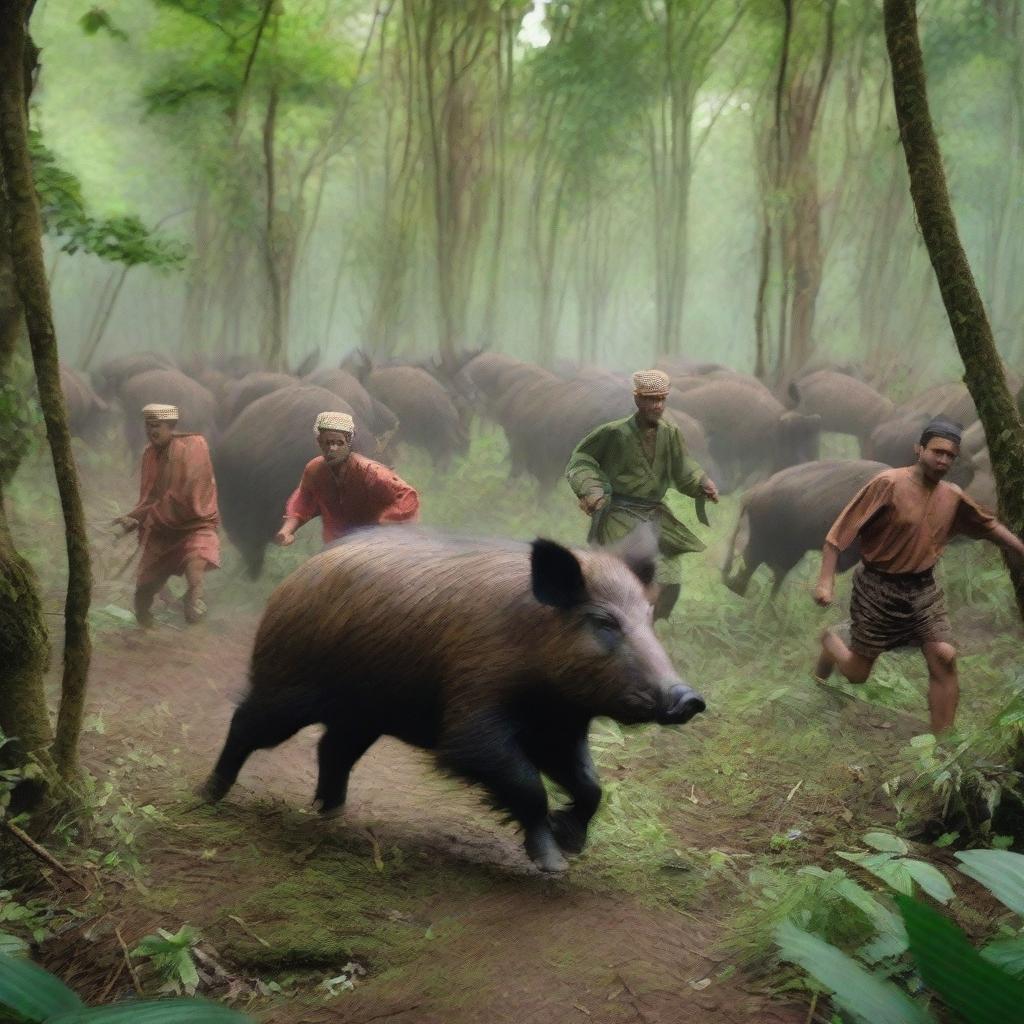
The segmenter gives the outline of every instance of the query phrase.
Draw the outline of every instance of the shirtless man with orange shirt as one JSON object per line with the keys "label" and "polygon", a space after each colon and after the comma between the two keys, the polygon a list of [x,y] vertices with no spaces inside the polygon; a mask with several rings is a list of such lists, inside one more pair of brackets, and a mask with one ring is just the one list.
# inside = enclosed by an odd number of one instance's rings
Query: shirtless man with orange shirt
{"label": "shirtless man with orange shirt", "polygon": [[928,423],[915,449],[919,460],[912,466],[885,470],[866,484],[839,515],[826,538],[814,600],[823,607],[833,603],[834,579],[838,555],[859,537],[863,562],[853,577],[849,646],[833,629],[825,630],[815,676],[823,682],[836,667],[851,683],[865,683],[879,654],[901,646],[920,646],[928,667],[931,728],[937,734],[953,726],[959,694],[956,654],[942,590],[932,572],[949,539],[957,534],[988,540],[1024,558],[1024,544],[989,512],[985,511],[958,487],[943,480],[959,454],[962,426],[940,417]]}
{"label": "shirtless man with orange shirt", "polygon": [[387,467],[353,452],[351,448],[355,427],[352,417],[347,413],[327,411],[318,415],[313,429],[322,454],[307,464],[299,484],[286,503],[283,525],[275,536],[275,542],[283,547],[293,543],[296,530],[313,517],[321,516],[323,541],[326,545],[358,527],[382,523],[398,523],[417,519],[420,501],[416,491]]}

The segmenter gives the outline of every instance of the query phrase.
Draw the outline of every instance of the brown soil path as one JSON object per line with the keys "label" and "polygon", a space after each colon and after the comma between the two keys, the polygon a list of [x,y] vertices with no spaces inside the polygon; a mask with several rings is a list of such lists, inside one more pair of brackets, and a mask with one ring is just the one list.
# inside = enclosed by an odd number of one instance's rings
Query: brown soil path
{"label": "brown soil path", "polygon": [[[646,906],[629,896],[595,892],[573,874],[557,881],[541,876],[526,859],[516,834],[484,810],[472,792],[434,774],[425,756],[395,741],[380,741],[355,768],[345,818],[332,824],[296,817],[313,792],[316,730],[307,730],[279,748],[254,754],[221,814],[240,824],[240,837],[220,845],[206,864],[160,837],[141,852],[150,881],[176,893],[178,917],[214,935],[242,893],[249,893],[246,927],[273,940],[275,919],[260,914],[260,887],[281,882],[244,851],[249,842],[298,841],[308,851],[291,859],[298,871],[309,851],[356,845],[372,855],[399,847],[408,859],[431,866],[441,882],[403,917],[411,927],[443,921],[441,932],[411,964],[378,978],[371,955],[368,976],[351,991],[332,999],[298,998],[254,1010],[262,1020],[279,1024],[384,1021],[459,1024],[478,1021],[553,1024],[564,1021],[747,1024],[787,1024],[805,1019],[806,1009],[771,1002],[740,974],[716,977],[724,962],[714,948],[722,927],[722,909],[699,901],[685,910]],[[235,698],[242,692],[255,619],[215,610],[210,622],[184,631],[165,622],[149,634],[131,627],[101,636],[94,656],[90,710],[103,715],[104,735],[87,734],[83,760],[95,773],[131,747],[160,755],[193,786],[211,767],[224,738]],[[139,801],[183,811],[182,787],[161,785],[161,771],[143,768],[129,783]],[[113,913],[131,922],[133,940],[158,925],[170,927],[166,912],[133,905],[130,890]],[[468,888],[458,882],[471,873],[484,873],[484,884]],[[704,833],[681,837],[681,844],[704,848]],[[208,809],[185,809],[184,830],[189,814],[214,816]],[[385,894],[378,913],[394,915]],[[268,799],[282,812],[268,814]]]}

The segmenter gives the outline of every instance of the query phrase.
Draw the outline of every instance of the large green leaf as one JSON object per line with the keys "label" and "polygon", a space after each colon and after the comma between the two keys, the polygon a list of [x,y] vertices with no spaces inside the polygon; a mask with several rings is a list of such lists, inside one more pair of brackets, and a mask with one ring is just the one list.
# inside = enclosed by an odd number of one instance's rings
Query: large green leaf
{"label": "large green leaf", "polygon": [[902,860],[902,865],[915,881],[920,885],[924,892],[939,903],[946,904],[954,897],[954,893],[946,877],[934,866],[923,861],[906,858]]}
{"label": "large green leaf", "polygon": [[1012,938],[993,941],[981,950],[981,956],[985,959],[1018,978],[1024,978],[1024,935],[1019,935]]}
{"label": "large green leaf", "polygon": [[1000,902],[1019,915],[1024,916],[1024,855],[1002,850],[971,850],[958,852],[954,856],[963,863],[962,872],[986,887]]}
{"label": "large green leaf", "polygon": [[891,833],[879,832],[868,832],[862,836],[862,840],[867,845],[878,851],[904,855],[909,852],[909,848],[905,841]]}
{"label": "large green leaf", "polygon": [[124,1002],[66,1013],[47,1018],[46,1024],[236,1024],[251,1023],[251,1018],[229,1008],[203,999],[185,998],[166,999]]}
{"label": "large green leaf", "polygon": [[802,930],[790,921],[785,921],[775,932],[782,959],[797,964],[833,993],[833,1000],[838,1007],[865,1024],[935,1024],[928,1013],[893,984],[872,974],[841,950]]}
{"label": "large green leaf", "polygon": [[909,896],[913,894],[914,881],[906,866],[903,858],[897,858],[888,853],[859,853],[837,852],[838,856],[860,866],[885,882],[898,892]]}
{"label": "large green leaf", "polygon": [[47,1020],[55,1015],[81,1007],[81,1003],[77,996],[58,979],[37,965],[26,959],[0,954],[0,1005],[6,1006],[30,1021],[40,1021]]}
{"label": "large green leaf", "polygon": [[4,954],[17,957],[23,957],[28,955],[29,947],[27,943],[19,937],[5,932],[0,932],[0,954]]}
{"label": "large green leaf", "polygon": [[[849,877],[845,877],[832,884],[834,892],[863,913],[871,922],[878,934],[857,952],[871,964],[881,959],[898,956],[907,949],[907,938],[901,919],[876,900],[874,896]],[[814,864],[800,869],[798,873],[831,880],[829,873]]]}
{"label": "large green leaf", "polygon": [[923,981],[934,990],[947,1006],[964,1017],[971,1024],[1020,1024],[1024,1019],[1024,984],[981,957],[958,927],[929,906],[903,896],[896,896],[907,931],[911,952]]}

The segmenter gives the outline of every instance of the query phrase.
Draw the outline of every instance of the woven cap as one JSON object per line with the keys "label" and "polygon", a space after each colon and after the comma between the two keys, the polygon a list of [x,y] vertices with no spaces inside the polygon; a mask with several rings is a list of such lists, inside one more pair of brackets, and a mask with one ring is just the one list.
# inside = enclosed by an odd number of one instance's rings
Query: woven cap
{"label": "woven cap", "polygon": [[322,430],[331,430],[345,432],[350,434],[354,433],[354,422],[352,416],[344,412],[326,411],[318,414],[315,422],[314,431],[317,435]]}
{"label": "woven cap", "polygon": [[670,380],[667,374],[657,369],[640,370],[632,374],[632,379],[634,394],[645,396],[655,396],[666,395],[670,389]]}
{"label": "woven cap", "polygon": [[958,445],[962,443],[963,425],[955,422],[944,416],[939,416],[931,419],[922,432],[920,442],[923,446],[926,437],[938,437],[952,441]]}
{"label": "woven cap", "polygon": [[177,421],[179,418],[178,408],[174,405],[154,403],[145,405],[141,410],[144,417],[149,419]]}

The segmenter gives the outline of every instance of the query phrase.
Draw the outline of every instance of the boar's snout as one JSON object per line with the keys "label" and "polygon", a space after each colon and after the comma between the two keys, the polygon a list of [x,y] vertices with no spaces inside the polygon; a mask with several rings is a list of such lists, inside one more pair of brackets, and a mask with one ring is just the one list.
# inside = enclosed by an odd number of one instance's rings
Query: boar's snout
{"label": "boar's snout", "polygon": [[703,697],[684,684],[678,683],[668,689],[663,709],[658,719],[659,724],[684,724],[707,708]]}

